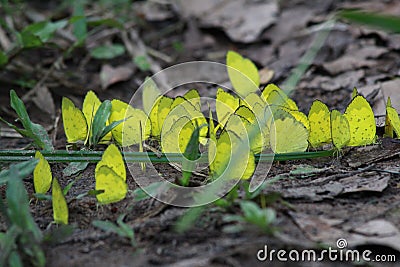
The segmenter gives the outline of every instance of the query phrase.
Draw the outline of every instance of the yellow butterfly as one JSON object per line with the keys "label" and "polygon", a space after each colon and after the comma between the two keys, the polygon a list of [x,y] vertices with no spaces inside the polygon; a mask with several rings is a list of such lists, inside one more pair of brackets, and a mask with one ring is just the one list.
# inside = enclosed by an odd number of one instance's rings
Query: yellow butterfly
{"label": "yellow butterfly", "polygon": [[[327,106],[322,102],[318,100],[315,100],[312,105],[309,111],[308,118],[309,123],[310,127],[309,140],[310,145],[315,148],[319,147],[324,144],[330,143],[332,138],[331,137],[331,114]],[[336,119],[337,115],[336,113],[335,117]]]}
{"label": "yellow butterfly", "polygon": [[114,139],[119,145],[123,146],[128,146],[141,143],[149,138],[151,134],[151,123],[149,119],[145,113],[140,109],[135,109],[130,105],[122,101],[115,99],[111,101],[112,106],[111,109],[111,113],[109,118],[109,122],[117,121],[121,120],[126,119],[125,121],[113,128],[112,133]]}
{"label": "yellow butterfly", "polygon": [[106,204],[120,201],[120,200],[124,199],[127,193],[128,189],[126,182],[126,171],[124,162],[121,154],[117,147],[113,144],[110,144],[104,152],[101,160],[97,163],[95,171],[95,178],[96,182],[95,189],[98,190],[104,190],[104,192],[96,195],[97,200],[102,204]]}
{"label": "yellow butterfly", "polygon": [[64,195],[63,194],[62,190],[56,178],[54,178],[52,184],[52,197],[53,217],[55,222],[58,223],[64,224],[68,224],[68,219],[69,215],[67,203]]}
{"label": "yellow butterfly", "polygon": [[[63,97],[62,102],[62,114],[64,129],[67,139],[67,143],[82,143],[86,144],[90,138],[90,134],[94,117],[98,109],[101,104],[101,102],[98,98],[93,91],[89,91],[86,95],[84,100],[83,105],[82,111],[75,106],[72,101],[65,97]],[[111,140],[111,133],[108,133],[101,139],[102,144]]]}
{"label": "yellow butterfly", "polygon": [[393,138],[393,130],[396,134],[397,138],[400,138],[400,119],[397,110],[391,106],[391,101],[389,96],[387,103],[386,108],[385,129],[385,136],[387,136]]}
{"label": "yellow butterfly", "polygon": [[309,132],[310,130],[310,124],[307,115],[306,115],[302,112],[298,110],[290,110],[284,107],[282,109],[286,111],[291,115],[298,121],[304,125]]}
{"label": "yellow butterfly", "polygon": [[[206,119],[203,114],[198,108],[199,106],[199,102],[195,103],[192,99],[188,100],[184,97],[176,97],[171,105],[171,109],[164,121],[162,129],[162,132],[166,132],[170,130],[174,125],[174,121],[175,121],[183,116],[190,118],[194,125],[200,126],[208,124]],[[200,141],[203,145],[208,141],[206,139],[208,131],[207,127],[202,127],[200,130]],[[192,92],[192,90],[188,92]]]}
{"label": "yellow butterfly", "polygon": [[234,89],[240,97],[245,97],[250,93],[258,91],[260,83],[260,79],[257,67],[255,65],[250,59],[244,58],[239,54],[233,51],[228,51],[226,58],[227,69],[229,78]]}
{"label": "yellow butterfly", "polygon": [[168,131],[162,131],[161,141],[162,151],[165,153],[184,153],[192,135],[195,130],[195,127],[189,117],[184,116],[176,119]]}
{"label": "yellow butterfly", "polygon": [[370,105],[364,97],[360,95],[356,95],[352,100],[346,109],[344,115],[348,121],[350,129],[350,140],[347,146],[359,146],[371,144],[375,142],[376,136],[376,126],[375,121],[374,114]]}
{"label": "yellow butterfly", "polygon": [[236,96],[224,91],[223,89],[219,88],[218,88],[216,96],[216,113],[219,124],[223,126],[225,125],[231,114],[233,114],[240,104],[240,99]]}
{"label": "yellow butterfly", "polygon": [[154,138],[160,138],[163,124],[164,124],[164,121],[171,109],[171,106],[174,101],[175,100],[171,98],[166,96],[162,96],[158,97],[151,110],[149,114],[149,116],[151,123],[151,133]]}
{"label": "yellow butterfly", "polygon": [[160,90],[158,88],[154,80],[149,77],[146,77],[145,81],[143,84],[142,97],[143,109],[145,113],[149,116],[152,109],[157,100],[162,94]]}
{"label": "yellow butterfly", "polygon": [[201,111],[201,99],[199,93],[196,89],[191,89],[183,95],[183,98],[190,102],[195,108],[196,110]]}
{"label": "yellow butterfly", "polygon": [[[244,106],[240,106],[231,116],[225,126],[225,129],[229,130],[235,133],[242,138],[248,138],[250,142],[250,146],[252,151],[256,154],[261,153],[267,146],[268,141],[269,137],[269,130],[265,123],[260,120],[256,116],[248,107]],[[245,132],[242,131],[244,127]],[[239,125],[241,121],[242,125]]]}
{"label": "yellow butterfly", "polygon": [[243,106],[244,105],[250,109],[254,114],[259,122],[266,122],[265,117],[265,110],[267,105],[263,97],[255,93],[250,93],[250,94],[246,96],[246,98],[242,101],[241,101]]}
{"label": "yellow butterfly", "polygon": [[36,151],[35,156],[36,159],[40,159],[34,170],[33,175],[33,179],[35,192],[40,194],[44,194],[50,189],[52,182],[52,175],[49,163],[48,162],[39,151]]}
{"label": "yellow butterfly", "polygon": [[74,105],[72,101],[65,97],[62,97],[62,113],[64,129],[67,138],[67,142],[70,143],[85,142],[88,134],[87,122],[85,117],[81,110],[80,110]]}
{"label": "yellow butterfly", "polygon": [[272,105],[277,106],[284,107],[290,110],[298,110],[297,104],[291,99],[286,95],[286,93],[277,86],[274,84],[268,84],[264,89],[262,92],[262,96],[268,105]]}
{"label": "yellow butterfly", "polygon": [[337,150],[341,150],[340,149],[348,144],[350,140],[350,127],[346,117],[337,110],[333,110],[330,114],[331,130],[331,137],[333,145],[335,146]]}
{"label": "yellow butterfly", "polygon": [[295,119],[291,114],[286,111],[282,109],[278,109],[274,114],[274,119],[270,127],[270,145],[274,153],[281,153],[302,152],[306,150],[308,146],[308,139],[309,133],[306,127],[300,122]]}
{"label": "yellow butterfly", "polygon": [[256,166],[255,157],[248,146],[246,146],[242,139],[234,133],[229,131],[223,130],[223,131],[217,140],[215,145],[209,147],[209,166],[212,179],[217,179],[223,175],[231,179],[249,179],[253,175]]}

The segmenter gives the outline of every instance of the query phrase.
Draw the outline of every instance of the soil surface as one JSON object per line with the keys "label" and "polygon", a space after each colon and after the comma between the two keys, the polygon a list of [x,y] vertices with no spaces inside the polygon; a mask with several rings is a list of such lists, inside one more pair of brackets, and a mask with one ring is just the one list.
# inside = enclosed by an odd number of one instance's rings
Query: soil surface
{"label": "soil surface", "polygon": [[[44,245],[48,266],[263,266],[397,266],[400,258],[400,141],[382,137],[382,117],[385,113],[385,101],[391,95],[393,106],[400,110],[399,85],[400,35],[353,24],[338,20],[316,56],[291,95],[301,110],[307,113],[313,100],[320,99],[332,109],[343,111],[349,102],[354,85],[369,100],[377,117],[379,139],[376,144],[363,147],[345,148],[340,154],[330,157],[279,162],[274,162],[267,176],[268,184],[254,201],[265,204],[276,211],[277,217],[273,225],[277,230],[272,234],[266,234],[252,224],[245,224],[242,231],[231,233],[225,231],[227,226],[235,225],[223,219],[228,215],[242,215],[238,200],[228,208],[209,205],[188,231],[181,233],[176,230],[177,223],[187,209],[167,205],[149,198],[135,202],[133,191],[138,187],[127,169],[129,192],[125,199],[117,203],[99,206],[93,196],[75,197],[94,188],[94,163],[76,177],[64,177],[63,170],[67,164],[51,164],[53,176],[58,178],[62,187],[77,179],[68,194],[69,220],[74,229],[72,234],[54,243]],[[130,44],[134,52],[144,48],[152,59],[150,71],[142,71],[132,63],[132,55],[128,53],[110,60],[98,60],[87,56],[90,46],[76,49],[50,72],[51,67],[62,54],[62,49],[51,46],[25,51],[17,55],[12,64],[26,66],[22,68],[7,68],[0,73],[1,93],[1,115],[10,121],[16,118],[9,106],[9,90],[14,88],[21,97],[34,89],[19,86],[12,82],[19,79],[22,83],[32,79],[41,82],[51,95],[54,110],[39,104],[43,99],[36,91],[37,102],[27,95],[24,100],[33,121],[44,125],[49,132],[57,149],[65,149],[66,142],[60,117],[61,97],[66,95],[79,104],[88,90],[93,89],[102,100],[115,98],[128,101],[147,76],[174,64],[194,60],[206,60],[224,63],[226,50],[235,50],[254,61],[260,69],[273,70],[274,76],[266,81],[282,85],[311,46],[321,24],[342,8],[358,8],[396,15],[400,14],[400,1],[314,1],[292,0],[275,2],[242,0],[242,9],[236,9],[228,18],[218,13],[212,1],[189,1],[185,4],[162,4],[163,1],[135,1],[135,6],[128,9],[137,20],[126,20],[128,38],[118,30],[101,29],[96,38],[87,41],[93,46],[102,42],[122,42],[128,52]],[[395,255],[398,263],[331,261],[327,258],[321,262],[298,261],[282,262],[274,258],[273,262],[257,260],[257,253],[267,246],[269,250],[295,250],[314,249],[319,253],[329,247],[336,249],[338,239],[346,239],[348,249],[372,250],[372,260],[377,255]],[[45,233],[54,229],[51,201],[34,201],[32,176],[24,181],[32,200],[31,210],[37,224]],[[93,226],[94,219],[116,222],[121,214],[126,214],[124,221],[135,232],[135,245],[129,239],[105,232]],[[34,0],[23,12],[55,18],[71,15],[68,11]],[[30,141],[20,138],[1,128],[0,149],[26,148]],[[257,5],[262,5],[266,23],[261,29],[263,19],[241,29],[247,23],[230,25],[228,19],[257,16]],[[118,68],[116,76],[102,81],[100,77],[105,65]],[[211,96],[217,87],[208,85],[197,85],[201,96]],[[180,173],[168,165],[163,165],[162,172],[168,178],[180,177]],[[98,14],[105,11],[94,5],[87,8]],[[6,227],[0,216],[0,230],[5,231]],[[225,9],[223,1],[219,1],[220,10]],[[130,75],[121,78],[122,73],[127,71]],[[128,16],[126,9],[119,15]],[[241,189],[239,199],[245,197]],[[42,79],[47,72],[49,77]],[[136,39],[130,35],[137,34]]]}

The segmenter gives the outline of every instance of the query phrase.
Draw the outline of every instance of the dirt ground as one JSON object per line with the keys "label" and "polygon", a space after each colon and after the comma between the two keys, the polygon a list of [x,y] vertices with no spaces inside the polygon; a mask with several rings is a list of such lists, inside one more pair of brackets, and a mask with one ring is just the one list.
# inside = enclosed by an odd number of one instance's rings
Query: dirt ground
{"label": "dirt ground", "polygon": [[[354,85],[369,100],[377,116],[379,140],[377,144],[365,147],[345,148],[340,155],[314,159],[274,162],[268,174],[269,183],[262,193],[269,200],[268,205],[278,213],[274,226],[278,229],[274,235],[261,233],[255,226],[249,225],[239,233],[228,233],[222,230],[230,224],[223,219],[227,214],[241,214],[239,204],[226,209],[211,205],[195,222],[188,232],[178,233],[174,228],[186,210],[148,199],[135,202],[132,192],[138,187],[128,171],[127,181],[131,192],[121,202],[99,207],[94,197],[73,198],[94,188],[94,164],[89,165],[67,195],[70,223],[74,228],[73,234],[58,242],[45,246],[48,266],[263,266],[397,266],[400,259],[400,141],[382,138],[382,116],[385,111],[385,99],[390,94],[394,108],[400,109],[399,78],[400,36],[338,20],[307,72],[302,77],[292,96],[302,111],[308,112],[313,100],[320,99],[332,109],[343,110],[348,105]],[[54,102],[54,113],[48,113],[28,98],[25,102],[32,120],[46,126],[54,140],[57,149],[65,149],[65,139],[60,118],[61,96],[68,96],[80,103],[87,90],[94,89],[102,100],[115,98],[128,101],[136,88],[155,71],[178,63],[195,60],[208,60],[224,63],[226,50],[235,50],[254,61],[260,69],[267,68],[275,72],[271,82],[282,84],[311,45],[318,31],[318,25],[327,20],[340,8],[360,8],[396,15],[400,14],[400,1],[323,1],[286,0],[272,6],[273,1],[257,1],[243,0],[243,9],[229,15],[234,18],[257,16],[257,5],[268,4],[270,9],[264,9],[266,25],[261,25],[263,20],[242,29],[217,12],[211,1],[195,1],[177,8],[151,1],[151,8],[143,7],[147,1],[139,1],[140,11],[135,11],[143,23],[133,26],[140,40],[152,51],[153,70],[141,71],[132,65],[131,56],[123,55],[109,61],[90,59],[84,49],[78,49],[42,83],[49,89]],[[302,262],[259,261],[256,253],[266,245],[271,249],[297,250],[314,249],[320,252],[329,246],[336,248],[337,239],[346,239],[349,249],[371,250],[373,255],[395,255],[398,262],[386,263],[370,262],[354,263],[342,261]],[[6,70],[0,71],[1,95],[1,116],[13,118],[9,105],[8,90],[14,88],[20,96],[30,91],[11,83],[23,72],[30,78],[40,79],[57,59],[61,51],[51,47],[28,50],[17,56],[15,60],[33,68]],[[94,220],[116,221],[121,214],[126,214],[124,222],[134,230],[136,245],[132,246],[129,240],[112,233],[107,233],[91,225]],[[31,201],[32,212],[36,222],[43,231],[54,230],[51,203],[46,201]],[[116,67],[125,67],[133,71],[129,77],[107,85],[101,84],[100,73],[106,64]],[[0,149],[21,148],[30,143],[26,140],[6,135],[2,128]],[[52,164],[53,176],[58,178],[63,188],[76,177],[64,177],[62,172],[67,164]],[[48,17],[56,7],[33,2],[28,9]],[[106,32],[107,38],[119,41],[123,39],[119,33]],[[167,167],[163,170],[167,176],[180,175],[174,168]],[[33,179],[26,179],[26,186],[33,199]],[[153,56],[157,50],[162,56]],[[0,230],[4,231],[4,224],[0,224]]]}

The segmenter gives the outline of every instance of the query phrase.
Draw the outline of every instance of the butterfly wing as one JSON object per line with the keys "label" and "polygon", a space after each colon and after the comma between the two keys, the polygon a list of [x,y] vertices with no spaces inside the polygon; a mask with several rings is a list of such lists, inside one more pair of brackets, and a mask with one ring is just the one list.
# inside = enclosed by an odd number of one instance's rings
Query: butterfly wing
{"label": "butterfly wing", "polygon": [[336,149],[340,150],[340,149],[348,144],[350,140],[350,127],[348,122],[345,116],[341,114],[338,110],[332,110],[330,117],[331,127],[331,132],[332,142]]}
{"label": "butterfly wing", "polygon": [[103,153],[102,159],[97,163],[96,168],[96,173],[102,166],[106,166],[111,169],[124,181],[126,180],[126,171],[125,166],[122,155],[116,145],[112,144],[111,143]]}
{"label": "butterfly wing", "polygon": [[125,198],[128,191],[127,185],[124,179],[120,176],[111,168],[105,165],[103,165],[96,169],[95,174],[95,178],[96,182],[95,187],[96,190],[104,190],[104,192],[96,195],[98,202],[102,204],[107,204],[117,202]]}
{"label": "butterfly wing", "polygon": [[260,79],[257,67],[255,65],[250,59],[244,58],[239,54],[232,51],[228,51],[226,58],[227,67],[228,75],[234,89],[240,96],[244,97],[253,92],[257,92],[260,84]]}
{"label": "butterfly wing", "polygon": [[88,131],[87,123],[84,115],[81,110],[76,107],[70,99],[63,97],[62,102],[62,114],[64,129],[67,139],[67,143],[76,143],[80,141],[85,141],[87,137]]}
{"label": "butterfly wing", "polygon": [[184,153],[186,148],[195,129],[195,128],[189,117],[184,116],[179,118],[174,122],[172,127],[167,131],[163,131],[161,138],[162,151],[165,153]]}
{"label": "butterfly wing", "polygon": [[324,144],[331,142],[331,115],[329,110],[327,106],[322,102],[318,100],[315,100],[312,105],[309,112],[308,117],[310,128],[309,141],[311,146],[315,148],[319,147]]}
{"label": "butterfly wing", "polygon": [[306,150],[308,146],[308,139],[309,133],[305,126],[300,122],[295,119],[291,114],[283,110],[278,110],[274,116],[274,120],[271,124],[270,131],[270,143],[272,150],[276,153],[281,153],[302,152]]}
{"label": "butterfly wing", "polygon": [[224,126],[228,119],[230,115],[234,113],[234,112],[239,106],[240,101],[238,97],[231,94],[227,92],[220,88],[218,88],[216,96],[216,113],[218,121],[222,126]]}
{"label": "butterfly wing", "polygon": [[398,139],[399,137],[400,139],[400,119],[397,110],[391,106],[391,102],[389,97],[388,100],[386,108],[385,130],[385,135],[390,137],[393,138],[393,130],[396,134]]}
{"label": "butterfly wing", "polygon": [[353,99],[348,106],[344,114],[349,123],[350,131],[350,137],[349,146],[359,146],[366,145],[374,143],[376,134],[376,127],[374,115],[371,107],[367,100],[361,95],[356,95]]}
{"label": "butterfly wing", "polygon": [[69,215],[67,203],[65,197],[59,184],[57,180],[58,179],[53,179],[52,186],[52,197],[53,217],[55,222],[57,223],[68,224],[68,219]]}
{"label": "butterfly wing", "polygon": [[291,99],[286,95],[286,93],[277,86],[274,84],[268,84],[264,89],[262,93],[262,96],[268,105],[272,105],[282,107],[284,107],[290,110],[298,110],[297,104]]}
{"label": "butterfly wing", "polygon": [[36,159],[40,159],[34,170],[33,175],[34,188],[36,193],[44,194],[50,189],[52,182],[52,175],[49,163],[48,162],[39,151],[36,151],[35,156]]}
{"label": "butterfly wing", "polygon": [[111,101],[112,105],[109,121],[110,122],[126,119],[125,121],[118,125],[112,130],[112,134],[117,143],[122,146],[128,146],[138,144],[142,141],[146,140],[150,137],[151,131],[151,124],[148,117],[142,110],[134,108],[128,104],[122,101],[115,99]]}
{"label": "butterfly wing", "polygon": [[[256,165],[254,155],[249,148],[245,146],[239,136],[232,132],[224,130],[219,137],[213,150],[209,155],[209,166],[212,179],[216,179],[223,175],[232,179],[249,179],[254,173]],[[244,164],[247,167],[243,168]]]}

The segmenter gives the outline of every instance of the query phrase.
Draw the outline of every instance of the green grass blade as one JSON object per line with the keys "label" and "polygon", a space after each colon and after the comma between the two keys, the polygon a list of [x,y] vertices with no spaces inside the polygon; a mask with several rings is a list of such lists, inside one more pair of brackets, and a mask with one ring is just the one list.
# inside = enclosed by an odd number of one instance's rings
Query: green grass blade
{"label": "green grass blade", "polygon": [[386,31],[397,33],[400,32],[400,16],[395,16],[376,13],[359,10],[341,10],[337,15],[338,17],[349,21],[368,26],[380,28]]}

